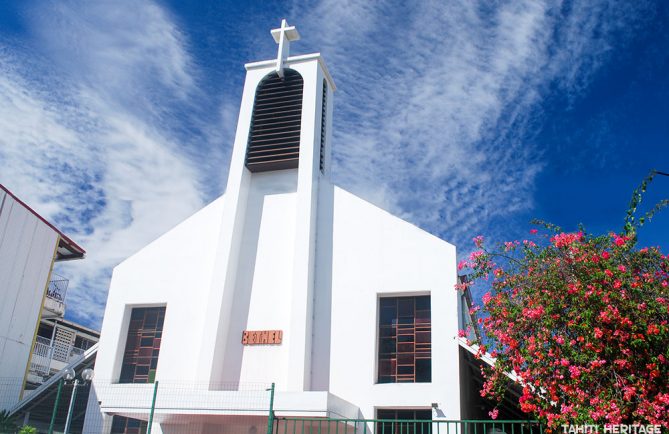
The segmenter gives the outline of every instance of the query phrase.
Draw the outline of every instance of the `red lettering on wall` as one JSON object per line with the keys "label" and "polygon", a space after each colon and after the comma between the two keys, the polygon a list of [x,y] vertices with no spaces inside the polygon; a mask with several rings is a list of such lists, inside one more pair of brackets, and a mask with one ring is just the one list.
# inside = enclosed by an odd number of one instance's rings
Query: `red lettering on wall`
{"label": "red lettering on wall", "polygon": [[259,331],[243,331],[242,336],[242,345],[266,345],[270,344],[274,345],[281,344],[282,340],[283,332],[280,330],[263,330]]}

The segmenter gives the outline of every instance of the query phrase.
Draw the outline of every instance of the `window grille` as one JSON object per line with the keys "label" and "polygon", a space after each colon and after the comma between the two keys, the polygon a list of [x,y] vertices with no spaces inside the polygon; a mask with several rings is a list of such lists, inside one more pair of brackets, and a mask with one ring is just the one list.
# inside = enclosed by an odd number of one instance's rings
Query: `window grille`
{"label": "window grille", "polygon": [[378,372],[378,383],[407,382],[431,382],[431,329],[430,296],[418,296],[416,297],[385,297],[380,299],[379,319]]}
{"label": "window grille", "polygon": [[124,383],[154,383],[161,342],[165,311],[165,307],[153,307],[151,308],[136,308],[132,310],[128,333],[119,382]]}
{"label": "window grille", "polygon": [[432,412],[430,409],[422,410],[400,409],[377,409],[377,419],[384,420],[377,422],[376,434],[431,434],[433,425],[429,422],[420,422],[423,421],[432,421]]}

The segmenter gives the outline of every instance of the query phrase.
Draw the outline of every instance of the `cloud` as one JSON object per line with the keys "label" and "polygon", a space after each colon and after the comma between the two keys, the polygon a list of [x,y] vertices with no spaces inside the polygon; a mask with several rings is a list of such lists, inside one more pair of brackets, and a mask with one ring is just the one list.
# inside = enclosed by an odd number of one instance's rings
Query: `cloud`
{"label": "cloud", "polygon": [[[337,183],[467,250],[470,237],[480,232],[500,234],[493,222],[507,221],[533,208],[536,180],[544,166],[545,150],[535,137],[543,124],[543,102],[557,91],[575,102],[606,63],[622,50],[653,9],[644,2],[589,0],[571,2],[518,0],[511,2],[478,1],[401,3],[322,0],[316,3],[294,3],[288,15],[304,38],[292,48],[295,54],[321,50],[338,85],[334,117],[334,179]],[[223,190],[238,107],[239,89],[211,85],[209,81],[232,80],[233,72],[217,70],[253,50],[223,37],[224,49],[208,48],[209,38],[221,42],[217,34],[195,30],[192,23],[154,2],[90,2],[64,1],[25,5],[25,40],[0,37],[0,180],[86,248],[88,259],[63,265],[58,270],[72,279],[70,316],[96,326],[101,319],[111,268],[219,194]],[[220,14],[226,34],[244,29],[241,41],[269,41],[268,28],[258,28],[255,35],[228,10]],[[207,41],[190,41],[196,33]],[[209,55],[226,56],[214,62]]]}
{"label": "cloud", "polygon": [[190,142],[175,133],[174,119],[197,98],[198,90],[183,36],[161,8],[146,2],[123,8],[115,4],[77,4],[60,2],[29,15],[35,34],[35,50],[42,58],[32,62],[22,61],[25,52],[0,58],[0,180],[87,249],[86,260],[60,265],[57,270],[71,279],[68,297],[71,309],[67,314],[96,327],[101,319],[112,267],[203,205],[204,196],[200,190],[200,173],[183,145]]}
{"label": "cloud", "polygon": [[342,185],[466,249],[477,231],[495,231],[492,222],[511,218],[532,209],[536,178],[544,166],[544,150],[534,138],[542,123],[542,103],[554,88],[577,99],[598,71],[620,49],[643,21],[647,6],[620,2],[589,1],[564,3],[517,0],[513,2],[425,2],[404,6],[389,2],[368,6],[326,1],[314,10],[295,5],[293,15],[301,18],[302,37],[318,39],[309,44],[321,48],[339,86],[335,99],[334,155],[336,180]]}

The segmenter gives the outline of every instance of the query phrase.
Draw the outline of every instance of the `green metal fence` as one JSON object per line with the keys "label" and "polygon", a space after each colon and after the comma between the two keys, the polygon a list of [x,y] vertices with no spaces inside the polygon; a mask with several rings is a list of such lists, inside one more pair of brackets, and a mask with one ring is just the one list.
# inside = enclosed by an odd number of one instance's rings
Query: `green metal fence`
{"label": "green metal fence", "polygon": [[276,417],[274,421],[273,434],[543,434],[544,430],[543,426],[537,421],[499,420],[401,420],[379,419],[336,419]]}

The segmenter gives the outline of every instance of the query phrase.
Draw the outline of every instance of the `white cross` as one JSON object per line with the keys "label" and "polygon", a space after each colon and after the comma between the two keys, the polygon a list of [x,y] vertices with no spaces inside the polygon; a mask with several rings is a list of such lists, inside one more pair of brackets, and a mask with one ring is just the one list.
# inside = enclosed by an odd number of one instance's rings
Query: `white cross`
{"label": "white cross", "polygon": [[283,19],[280,28],[271,30],[271,33],[276,43],[279,45],[278,50],[276,67],[276,71],[279,76],[283,78],[283,62],[288,58],[289,54],[290,42],[295,41],[300,39],[300,36],[295,26],[288,26],[286,19]]}

